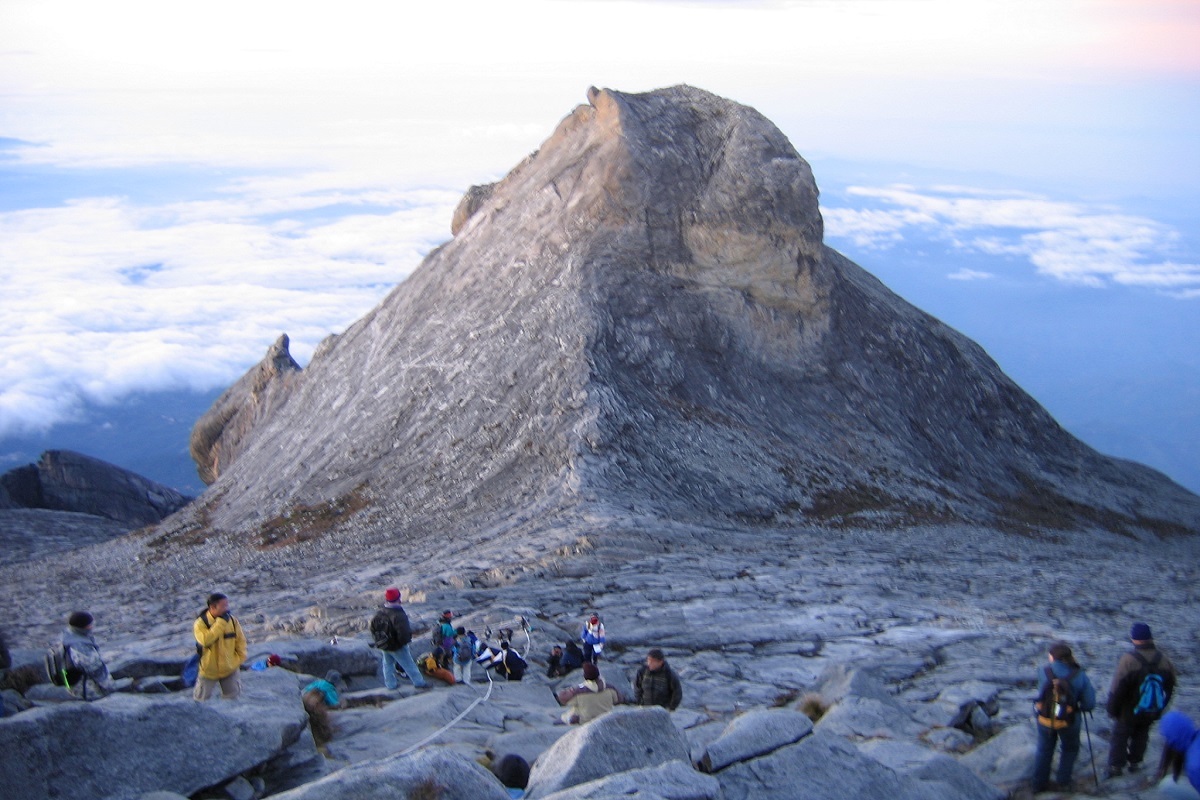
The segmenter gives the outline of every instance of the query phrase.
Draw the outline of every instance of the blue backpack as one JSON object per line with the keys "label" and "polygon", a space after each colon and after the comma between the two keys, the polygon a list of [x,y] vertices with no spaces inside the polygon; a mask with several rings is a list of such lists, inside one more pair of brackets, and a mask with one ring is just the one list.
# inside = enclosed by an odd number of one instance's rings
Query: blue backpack
{"label": "blue backpack", "polygon": [[1134,651],[1133,654],[1142,665],[1136,697],[1137,701],[1133,711],[1134,716],[1140,718],[1158,719],[1164,711],[1168,701],[1168,688],[1165,684],[1164,677],[1156,670],[1162,655],[1156,652],[1153,662],[1148,661],[1140,652]]}

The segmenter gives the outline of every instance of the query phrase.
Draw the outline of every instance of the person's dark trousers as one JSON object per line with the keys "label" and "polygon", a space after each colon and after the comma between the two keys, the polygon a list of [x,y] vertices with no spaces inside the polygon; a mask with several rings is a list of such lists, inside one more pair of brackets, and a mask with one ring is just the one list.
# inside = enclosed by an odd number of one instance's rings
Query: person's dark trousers
{"label": "person's dark trousers", "polygon": [[596,653],[593,647],[590,643],[584,642],[582,647],[584,663],[599,663],[600,659],[600,655]]}
{"label": "person's dark trousers", "polygon": [[1074,725],[1060,730],[1056,730],[1042,725],[1037,725],[1038,739],[1032,781],[1033,792],[1044,790],[1048,785],[1052,759],[1056,745],[1061,741],[1061,752],[1055,781],[1062,786],[1068,786],[1071,782],[1073,767],[1080,748],[1080,725],[1078,721]]}
{"label": "person's dark trousers", "polygon": [[1111,743],[1108,764],[1111,769],[1122,769],[1128,764],[1141,766],[1147,747],[1153,720],[1142,720],[1118,718],[1115,722],[1111,736]]}

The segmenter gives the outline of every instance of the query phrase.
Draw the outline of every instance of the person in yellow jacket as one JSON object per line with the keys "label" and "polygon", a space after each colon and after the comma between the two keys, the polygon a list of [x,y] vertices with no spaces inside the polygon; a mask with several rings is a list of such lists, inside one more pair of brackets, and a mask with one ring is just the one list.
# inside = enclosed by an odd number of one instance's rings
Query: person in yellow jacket
{"label": "person in yellow jacket", "polygon": [[215,593],[209,596],[206,609],[197,616],[193,626],[193,630],[200,656],[199,672],[193,695],[196,701],[209,700],[219,684],[222,696],[226,699],[236,699],[240,693],[239,670],[247,655],[247,644],[242,628],[229,611],[229,600],[224,594]]}

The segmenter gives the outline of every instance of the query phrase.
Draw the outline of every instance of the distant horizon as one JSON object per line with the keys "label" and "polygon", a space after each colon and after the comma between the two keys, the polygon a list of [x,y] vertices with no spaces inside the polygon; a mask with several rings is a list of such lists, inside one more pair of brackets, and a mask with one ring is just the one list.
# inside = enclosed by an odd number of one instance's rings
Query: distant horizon
{"label": "distant horizon", "polygon": [[830,243],[909,301],[978,342],[1069,430],[1100,451],[1146,463],[1200,493],[1200,313],[1200,50],[1200,4],[1169,0],[1142,3],[914,0],[833,4],[816,0],[761,0],[747,3],[658,0],[522,0],[501,7],[472,0],[450,7],[403,8],[369,1],[329,13],[307,4],[172,4],[122,0],[101,7],[78,0],[13,0],[0,7],[0,308],[0,471],[15,465],[16,451],[97,410],[145,395],[212,392],[233,383],[285,331],[303,364],[321,340],[362,316],[449,236],[450,213],[467,186],[499,179],[547,137],[593,85],[635,92],[684,82],[754,107],[779,127],[814,168]]}

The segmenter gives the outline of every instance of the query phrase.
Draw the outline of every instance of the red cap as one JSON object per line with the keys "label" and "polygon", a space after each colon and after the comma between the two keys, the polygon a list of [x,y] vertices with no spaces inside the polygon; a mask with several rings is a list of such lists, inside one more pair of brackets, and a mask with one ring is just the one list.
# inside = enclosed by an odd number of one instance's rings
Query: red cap
{"label": "red cap", "polygon": [[397,602],[400,600],[401,594],[398,588],[394,587],[389,587],[385,592],[385,600],[388,602]]}

